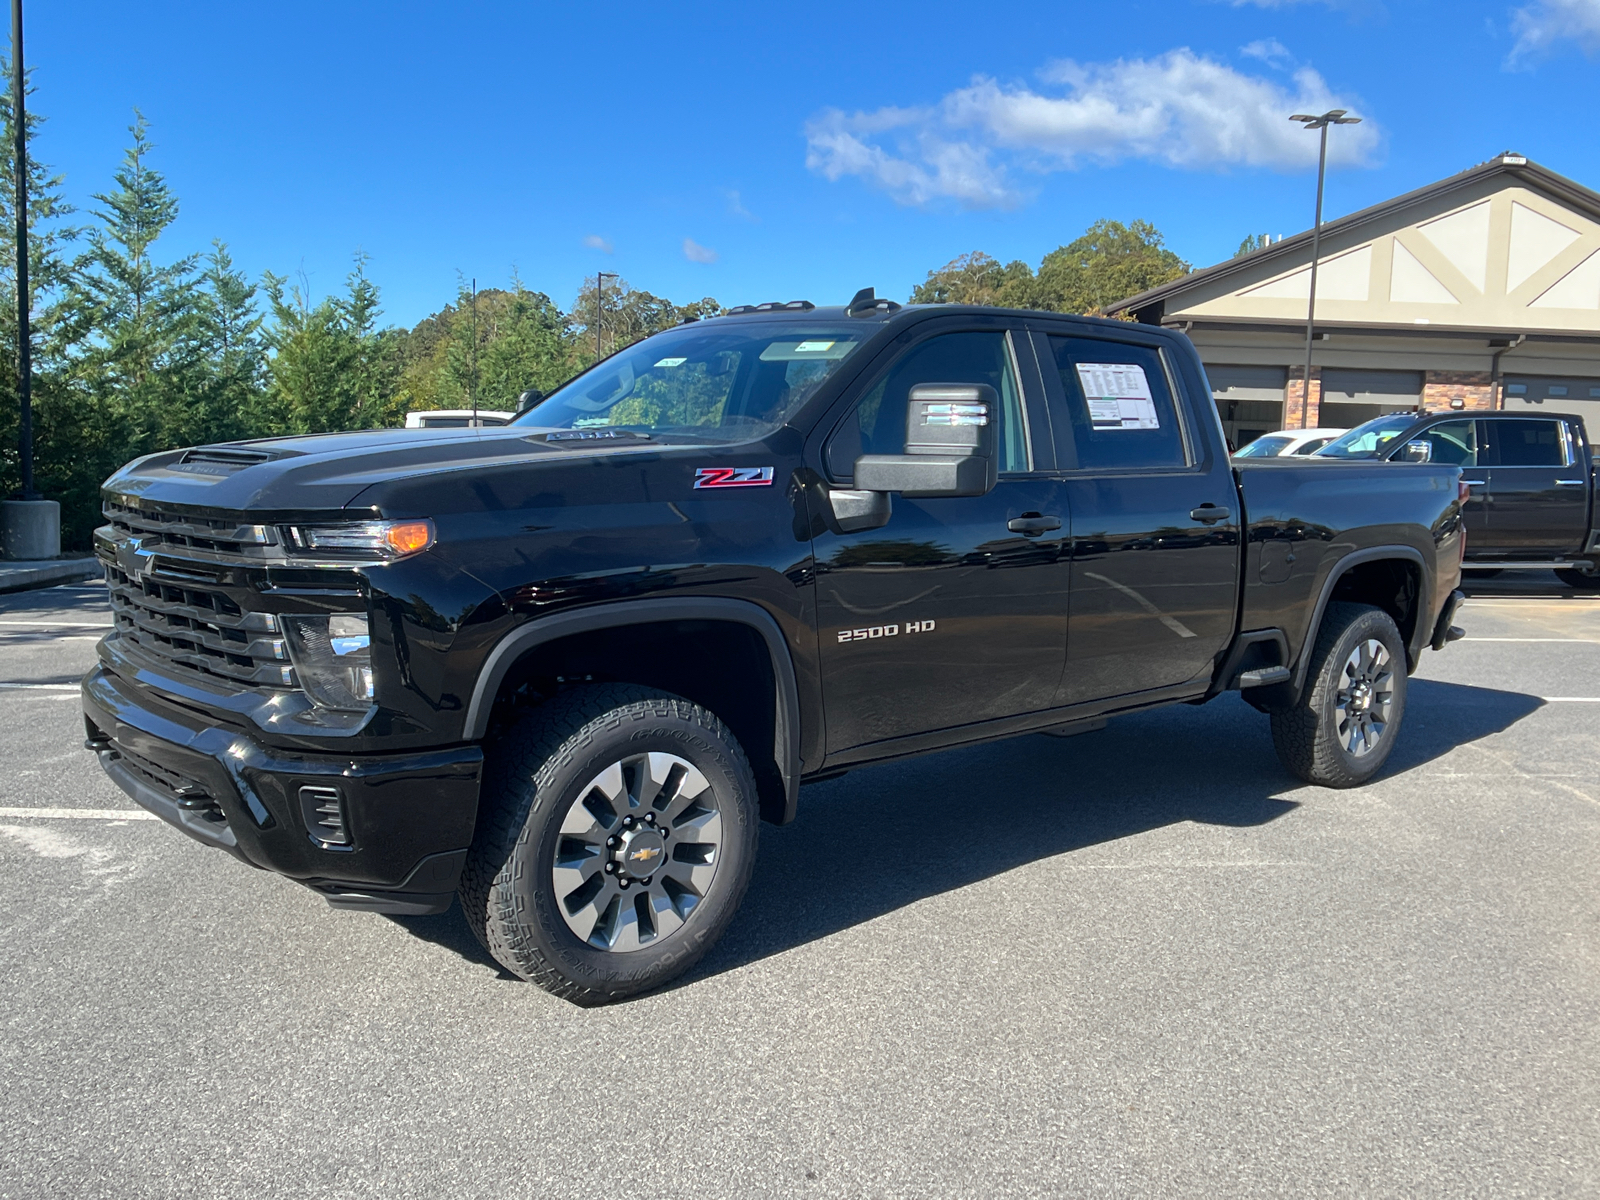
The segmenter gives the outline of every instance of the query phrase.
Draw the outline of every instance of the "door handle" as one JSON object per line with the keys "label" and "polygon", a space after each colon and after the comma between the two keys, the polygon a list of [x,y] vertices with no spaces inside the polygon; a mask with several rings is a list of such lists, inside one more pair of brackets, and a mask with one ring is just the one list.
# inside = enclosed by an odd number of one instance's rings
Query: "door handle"
{"label": "door handle", "polygon": [[1227,520],[1231,517],[1230,509],[1207,504],[1191,510],[1190,515],[1191,519],[1208,525]]}
{"label": "door handle", "polygon": [[1460,482],[1470,487],[1477,487],[1486,486],[1486,481],[1462,479]]}
{"label": "door handle", "polygon": [[1010,519],[1007,524],[1008,530],[1028,536],[1036,536],[1044,532],[1060,529],[1062,524],[1060,517],[1032,513]]}

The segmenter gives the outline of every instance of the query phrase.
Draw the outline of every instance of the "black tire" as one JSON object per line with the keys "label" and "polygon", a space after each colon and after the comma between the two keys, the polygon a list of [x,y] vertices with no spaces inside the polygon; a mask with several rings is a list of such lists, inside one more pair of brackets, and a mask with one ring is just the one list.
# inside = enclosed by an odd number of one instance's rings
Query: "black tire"
{"label": "black tire", "polygon": [[[603,1004],[645,992],[685,972],[717,941],[740,904],[749,880],[757,849],[758,805],[753,773],[737,741],[714,715],[682,698],[634,685],[598,684],[573,689],[538,707],[488,749],[476,834],[458,890],[463,910],[481,944],[509,971],[579,1005]],[[678,803],[668,798],[659,827],[649,802],[633,808],[639,762],[664,763],[671,756],[675,791],[686,794],[682,763],[690,764],[709,787],[684,804],[712,806],[719,830],[709,882],[702,894],[685,900],[682,889],[660,900],[679,851],[692,848],[672,841],[669,813]],[[630,877],[623,850],[606,850],[618,840],[602,841],[573,860],[572,818],[596,813],[597,797],[602,814],[621,809],[597,836],[638,823],[627,836],[660,830],[662,837],[643,854],[659,855],[660,880]],[[594,882],[590,858],[605,865],[598,884],[609,890],[611,908],[595,920],[591,943],[582,939],[560,907]],[[557,896],[557,853],[590,869],[591,878],[563,899]],[[621,801],[608,800],[596,785],[618,763],[625,777]],[[631,944],[605,949],[607,930],[632,925]],[[658,934],[660,917],[679,923]],[[703,868],[708,859],[684,859]]]}
{"label": "black tire", "polygon": [[[1380,771],[1392,751],[1404,714],[1407,681],[1405,647],[1395,623],[1387,613],[1373,606],[1346,602],[1328,604],[1313,648],[1305,693],[1293,707],[1270,715],[1274,746],[1284,767],[1306,782],[1335,789],[1362,785]],[[1360,686],[1368,674],[1365,657],[1359,660],[1352,676],[1346,666],[1375,642],[1387,657],[1387,674],[1375,667],[1377,685]]]}
{"label": "black tire", "polygon": [[1555,570],[1555,573],[1560,580],[1569,586],[1579,590],[1588,591],[1600,590],[1600,569],[1586,573],[1576,569],[1567,568]]}

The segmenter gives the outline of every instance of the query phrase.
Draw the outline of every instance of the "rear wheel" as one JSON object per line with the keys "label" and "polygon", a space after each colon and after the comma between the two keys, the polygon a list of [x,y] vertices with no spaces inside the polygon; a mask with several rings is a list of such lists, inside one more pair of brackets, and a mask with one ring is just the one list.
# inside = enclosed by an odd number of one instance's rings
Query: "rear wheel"
{"label": "rear wheel", "polygon": [[714,715],[682,698],[629,685],[594,685],[573,690],[538,708],[489,751],[478,828],[461,885],[462,908],[480,941],[510,971],[576,1003],[601,1004],[649,990],[684,972],[714,944],[741,902],[756,853],[758,812],[752,771],[739,744]]}
{"label": "rear wheel", "polygon": [[1328,605],[1311,657],[1306,692],[1292,708],[1270,714],[1274,746],[1284,766],[1304,781],[1328,787],[1352,787],[1366,782],[1380,770],[1391,754],[1404,712],[1407,683],[1405,649],[1398,630],[1388,614],[1373,606],[1337,601]]}
{"label": "rear wheel", "polygon": [[1588,591],[1600,590],[1600,570],[1593,570],[1586,572],[1575,569],[1567,568],[1554,571],[1558,578],[1568,585],[1576,589]]}

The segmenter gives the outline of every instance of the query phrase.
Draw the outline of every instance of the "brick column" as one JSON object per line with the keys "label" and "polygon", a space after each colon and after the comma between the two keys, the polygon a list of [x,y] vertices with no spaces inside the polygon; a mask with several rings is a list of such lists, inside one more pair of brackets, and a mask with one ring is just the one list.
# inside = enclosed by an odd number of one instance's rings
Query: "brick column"
{"label": "brick column", "polygon": [[[1285,394],[1284,429],[1316,428],[1319,422],[1321,396],[1320,367],[1313,366],[1308,406],[1306,402],[1304,382],[1304,367],[1290,367]],[[1307,418],[1302,425],[1301,416],[1303,409],[1307,409]]]}
{"label": "brick column", "polygon": [[1450,411],[1454,400],[1462,400],[1463,410],[1489,410],[1495,406],[1490,372],[1434,371],[1429,369],[1426,373],[1422,398],[1423,406],[1430,411]]}

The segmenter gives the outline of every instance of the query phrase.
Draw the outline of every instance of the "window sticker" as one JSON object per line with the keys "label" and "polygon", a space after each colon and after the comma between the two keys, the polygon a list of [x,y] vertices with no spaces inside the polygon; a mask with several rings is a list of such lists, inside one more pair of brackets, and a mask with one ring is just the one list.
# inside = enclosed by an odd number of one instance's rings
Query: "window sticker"
{"label": "window sticker", "polygon": [[1159,422],[1148,380],[1143,367],[1136,364],[1078,363],[1076,369],[1088,404],[1092,428],[1096,430],[1155,430],[1160,428]]}
{"label": "window sticker", "polygon": [[667,357],[658,361],[653,365],[657,368],[675,367],[681,365],[688,360],[684,357]]}
{"label": "window sticker", "polygon": [[821,353],[831,349],[835,343],[831,341],[802,341],[795,346],[796,353]]}

